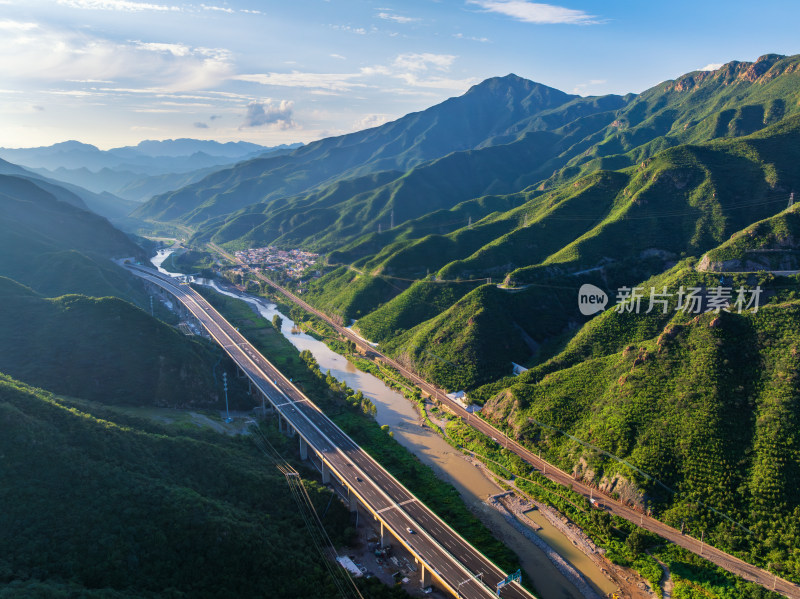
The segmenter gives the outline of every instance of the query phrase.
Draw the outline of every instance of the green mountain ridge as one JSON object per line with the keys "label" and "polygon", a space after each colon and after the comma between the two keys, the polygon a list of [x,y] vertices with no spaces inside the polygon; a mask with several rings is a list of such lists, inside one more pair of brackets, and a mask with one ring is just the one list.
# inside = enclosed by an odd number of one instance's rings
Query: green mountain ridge
{"label": "green mountain ridge", "polygon": [[[683,144],[750,134],[797,112],[797,68],[800,58],[765,54],[754,63],[733,62],[714,72],[694,72],[636,95],[581,98],[511,76],[486,80],[460,97],[371,130],[313,143],[273,162],[251,162],[210,177],[184,189],[154,199],[135,213],[136,218],[181,222],[200,230],[196,242],[211,240],[235,248],[257,245],[301,246],[331,251],[367,235],[366,244],[379,226],[385,231],[438,208],[447,209],[481,195],[516,192],[528,187],[542,191],[599,169],[614,170],[641,163],[661,150]],[[410,173],[398,174],[392,184],[362,178],[367,173],[381,172],[385,167]],[[356,187],[349,197],[327,188],[349,178]],[[376,136],[390,137],[403,131],[403,136],[381,146],[377,155],[373,150]],[[465,188],[464,183],[484,171],[489,181]],[[463,124],[466,109],[475,113],[468,127]],[[423,148],[442,148],[439,156],[419,151]],[[467,172],[455,165],[466,160],[470,163]],[[445,123],[451,123],[449,134],[441,130]],[[347,167],[340,162],[346,154]]]}
{"label": "green mountain ridge", "polygon": [[345,178],[361,177],[371,173],[396,170],[405,171],[421,164],[453,153],[512,143],[528,132],[553,130],[590,114],[613,110],[625,103],[621,97],[581,98],[512,75],[488,80],[471,88],[463,96],[450,99],[424,111],[407,115],[396,121],[371,129],[307,144],[288,155],[251,161],[212,175],[198,183],[172,193],[155,197],[132,215],[138,218],[162,221],[174,220],[194,226],[258,202],[267,202],[314,191],[316,187],[329,185]]}
{"label": "green mountain ridge", "polygon": [[72,294],[49,300],[9,279],[0,277],[0,298],[5,308],[0,315],[0,371],[56,393],[98,401],[107,404],[127,404],[184,407],[217,405],[220,399],[212,373],[220,353],[205,343],[190,340],[181,333],[121,299],[108,297],[98,299]]}
{"label": "green mountain ridge", "polygon": [[138,301],[144,301],[141,285],[133,281],[130,275],[109,259],[127,257],[144,258],[144,252],[123,233],[115,228],[104,218],[72,204],[62,201],[38,185],[38,181],[7,175],[0,175],[0,276],[10,277],[46,295],[55,296],[67,293],[82,293],[95,296],[115,295]]}
{"label": "green mountain ridge", "polygon": [[[308,299],[341,315],[344,321],[360,317],[357,328],[366,336],[415,365],[423,373],[451,389],[480,385],[509,372],[511,362],[528,363],[541,345],[586,321],[577,310],[577,289],[586,281],[610,290],[639,283],[687,254],[699,257],[760,218],[766,218],[787,205],[788,191],[800,185],[793,166],[800,157],[796,149],[800,134],[800,117],[794,117],[748,138],[715,141],[699,146],[682,146],[662,151],[646,164],[621,171],[595,173],[534,198],[507,213],[494,215],[446,237],[428,236],[376,264],[369,263],[363,274],[342,267],[309,284]],[[454,258],[454,246],[468,258],[449,262],[425,282],[414,283],[407,293],[403,278],[421,265]],[[479,291],[453,296],[444,282],[464,287],[471,278],[477,286],[487,277],[505,278],[511,290]],[[488,319],[476,319],[484,304],[471,296],[480,293],[494,304]],[[409,302],[407,295],[417,286],[430,287],[422,303]],[[449,366],[459,356],[469,356],[460,370]],[[460,347],[469,331],[475,340]],[[456,301],[444,310],[446,296]],[[433,298],[441,292],[442,302]]]}

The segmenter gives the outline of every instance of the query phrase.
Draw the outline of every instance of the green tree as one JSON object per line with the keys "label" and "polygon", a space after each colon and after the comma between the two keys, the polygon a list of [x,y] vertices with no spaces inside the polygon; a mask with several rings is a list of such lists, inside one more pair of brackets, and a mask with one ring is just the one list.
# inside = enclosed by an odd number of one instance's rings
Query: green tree
{"label": "green tree", "polygon": [[632,531],[628,536],[625,542],[628,549],[634,558],[638,558],[646,549],[646,536],[637,528]]}

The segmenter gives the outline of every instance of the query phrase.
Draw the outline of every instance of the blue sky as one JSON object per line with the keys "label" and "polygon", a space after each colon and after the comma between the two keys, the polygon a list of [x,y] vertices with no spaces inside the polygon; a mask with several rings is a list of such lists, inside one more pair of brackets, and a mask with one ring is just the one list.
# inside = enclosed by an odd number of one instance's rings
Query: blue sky
{"label": "blue sky", "polygon": [[636,92],[693,70],[733,60],[754,60],[763,53],[800,54],[800,4],[794,1],[682,0],[533,3],[525,0],[383,0],[365,1],[319,0],[174,2],[169,0],[0,0],[0,147],[28,147],[75,139],[105,148],[133,144],[141,140],[186,137],[224,141],[246,140],[267,145],[311,140],[373,126],[459,95],[484,78],[512,73],[573,93],[588,95]]}

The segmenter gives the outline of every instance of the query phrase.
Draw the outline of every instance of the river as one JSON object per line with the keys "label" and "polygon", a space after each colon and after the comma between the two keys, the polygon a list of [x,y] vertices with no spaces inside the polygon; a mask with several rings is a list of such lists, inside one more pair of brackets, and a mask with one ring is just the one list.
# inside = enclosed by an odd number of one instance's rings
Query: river
{"label": "river", "polygon": [[[424,463],[432,467],[438,476],[454,485],[467,505],[498,538],[518,555],[522,566],[533,582],[541,599],[583,599],[574,585],[564,577],[542,551],[506,521],[500,513],[483,502],[487,497],[502,490],[429,428],[422,428],[415,406],[401,394],[387,386],[375,376],[358,370],[345,358],[334,352],[323,343],[304,333],[292,333],[294,322],[276,309],[276,305],[262,298],[223,289],[214,281],[195,279],[197,283],[210,286],[220,293],[245,300],[256,308],[260,315],[269,320],[277,313],[282,319],[281,333],[300,351],[307,349],[313,354],[323,372],[329,370],[333,376],[355,390],[360,390],[373,402],[377,409],[376,420],[381,425],[388,424],[396,440],[414,454]],[[618,589],[586,555],[576,548],[566,536],[546,522],[536,518],[537,523],[544,527],[538,534],[578,570],[602,597]],[[160,266],[172,250],[160,250],[151,261],[162,273],[170,274]]]}

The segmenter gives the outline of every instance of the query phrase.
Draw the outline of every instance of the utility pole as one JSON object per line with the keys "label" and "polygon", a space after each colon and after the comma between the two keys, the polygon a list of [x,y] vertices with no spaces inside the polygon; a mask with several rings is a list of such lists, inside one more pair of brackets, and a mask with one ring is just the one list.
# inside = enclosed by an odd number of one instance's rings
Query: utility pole
{"label": "utility pole", "polygon": [[150,302],[151,316],[155,317],[154,316],[154,310],[153,297],[151,294],[149,298],[150,300]]}
{"label": "utility pole", "polygon": [[468,228],[471,229],[472,229],[472,218],[470,215],[468,222]]}
{"label": "utility pole", "polygon": [[227,374],[227,372],[223,372],[223,384],[225,396],[226,410],[226,422],[228,423],[233,422],[229,415],[228,400]]}
{"label": "utility pole", "polygon": [[378,223],[378,234],[381,234],[382,232],[382,228],[381,223]]}
{"label": "utility pole", "polygon": [[788,206],[790,209],[793,205],[794,199],[794,192],[791,192],[790,194]]}
{"label": "utility pole", "polygon": [[394,227],[394,211],[392,208],[391,212],[390,223],[390,229],[393,229]]}

